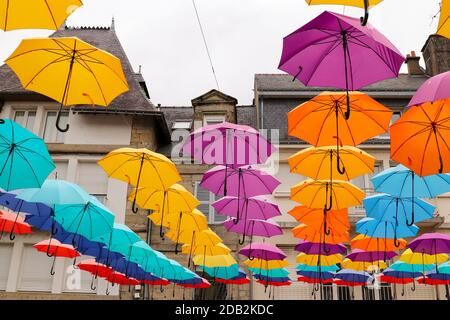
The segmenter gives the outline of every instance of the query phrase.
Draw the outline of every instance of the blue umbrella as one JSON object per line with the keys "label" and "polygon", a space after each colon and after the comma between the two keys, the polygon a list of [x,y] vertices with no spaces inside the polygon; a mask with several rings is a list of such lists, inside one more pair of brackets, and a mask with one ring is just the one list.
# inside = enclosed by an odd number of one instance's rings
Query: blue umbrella
{"label": "blue umbrella", "polygon": [[335,274],[335,278],[348,282],[365,283],[366,283],[371,280],[373,280],[373,278],[370,274],[366,272],[347,269],[343,269]]}
{"label": "blue umbrella", "polygon": [[423,273],[421,272],[415,272],[401,271],[390,268],[383,270],[383,275],[386,276],[387,276],[400,279],[405,278],[415,278],[423,276]]}
{"label": "blue umbrella", "polygon": [[450,281],[450,274],[446,273],[437,272],[435,271],[431,271],[426,274],[427,277],[431,279],[438,280],[446,281]]}
{"label": "blue umbrella", "polygon": [[263,275],[253,274],[255,275],[253,275],[255,279],[267,282],[267,283],[272,282],[281,282],[279,283],[286,282],[290,281],[292,280],[288,277],[270,277]]}
{"label": "blue umbrella", "polygon": [[311,279],[328,280],[333,279],[335,275],[334,272],[330,272],[324,271],[320,272],[308,271],[297,271],[297,275],[306,277]]}
{"label": "blue umbrella", "polygon": [[356,229],[357,232],[373,238],[387,238],[395,240],[395,244],[398,248],[400,245],[397,240],[398,238],[411,237],[415,237],[419,231],[419,229],[416,225],[410,226],[398,224],[394,221],[385,221],[379,220],[372,218],[365,218],[356,223]]}
{"label": "blue umbrella", "polygon": [[422,200],[413,198],[401,198],[385,194],[381,194],[368,197],[363,201],[365,208],[368,217],[374,218],[379,220],[394,221],[399,224],[405,224],[411,227],[414,223],[410,223],[409,216],[411,214],[411,221],[420,222],[432,218],[436,207]]}
{"label": "blue umbrella", "polygon": [[51,172],[56,168],[54,163],[51,158],[44,141],[40,138],[16,123],[8,119],[0,119],[0,187],[6,191],[29,188],[39,188]]}

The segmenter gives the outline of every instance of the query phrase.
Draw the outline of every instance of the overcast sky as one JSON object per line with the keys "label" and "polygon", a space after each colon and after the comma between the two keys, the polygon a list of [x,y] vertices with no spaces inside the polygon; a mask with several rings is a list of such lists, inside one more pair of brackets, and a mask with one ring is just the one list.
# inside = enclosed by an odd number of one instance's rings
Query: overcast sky
{"label": "overcast sky", "polygon": [[[112,16],[115,16],[117,33],[135,69],[142,65],[144,75],[147,82],[153,103],[165,105],[190,105],[190,100],[215,87],[215,84],[202,40],[191,0],[83,0],[85,5],[70,17],[68,25],[110,26]],[[282,38],[312,19],[326,9],[350,15],[359,16],[362,10],[339,6],[307,6],[304,0],[196,0],[199,13],[202,20],[221,90],[237,98],[240,104],[250,104],[253,97],[253,81],[255,73],[278,73],[277,67],[281,52]],[[383,33],[405,54],[413,50],[419,52],[428,35],[436,30],[437,20],[431,19],[439,11],[439,0],[386,0],[371,11],[371,23]],[[3,61],[24,37],[49,35],[48,31],[31,32],[16,31],[7,33],[0,33],[0,57]]]}

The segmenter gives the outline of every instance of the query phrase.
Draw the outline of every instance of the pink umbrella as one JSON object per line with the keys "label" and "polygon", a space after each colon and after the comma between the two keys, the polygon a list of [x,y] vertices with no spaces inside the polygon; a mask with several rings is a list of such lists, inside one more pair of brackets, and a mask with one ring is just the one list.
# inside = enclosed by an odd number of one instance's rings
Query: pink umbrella
{"label": "pink umbrella", "polygon": [[284,38],[283,51],[279,68],[298,79],[307,86],[334,87],[347,90],[347,104],[348,108],[344,118],[349,119],[350,115],[349,90],[357,90],[374,83],[387,79],[397,77],[400,69],[405,59],[396,47],[384,36],[371,25],[361,26],[359,19],[354,18],[339,14],[326,11],[307,24]]}
{"label": "pink umbrella", "polygon": [[389,252],[377,251],[366,251],[358,249],[355,249],[345,257],[355,262],[371,262],[385,260],[389,260],[397,256],[397,253],[393,252],[394,251]]}
{"label": "pink umbrella", "polygon": [[312,255],[325,255],[344,254],[347,252],[347,248],[341,244],[333,244],[317,243],[301,240],[295,247],[295,251],[301,252]]}
{"label": "pink umbrella", "polygon": [[233,218],[224,222],[225,228],[229,231],[244,235],[243,236],[243,239],[238,242],[242,245],[245,241],[245,238],[247,235],[251,237],[256,236],[264,237],[268,238],[279,235],[283,234],[281,227],[275,222],[269,220],[267,221],[256,219],[242,220],[236,224]]}
{"label": "pink umbrella", "polygon": [[232,197],[228,196],[221,199],[217,201],[212,204],[218,214],[224,215],[236,218],[238,218],[238,213],[241,212],[243,216],[243,219],[259,219],[266,220],[281,215],[278,205],[268,201],[267,199],[259,197],[245,198],[241,199],[237,197]]}
{"label": "pink umbrella", "polygon": [[264,243],[253,243],[255,244],[250,244],[246,246],[239,251],[240,254],[245,256],[251,260],[255,258],[263,260],[282,260],[287,257],[285,253],[280,249],[272,244]]}
{"label": "pink umbrella", "polygon": [[192,155],[194,159],[202,164],[207,164],[239,166],[264,163],[276,149],[258,131],[251,127],[224,122],[220,124],[205,126],[197,130],[192,133],[183,147],[183,154]]}
{"label": "pink umbrella", "polygon": [[417,91],[408,105],[410,107],[420,105],[428,102],[432,102],[436,101],[450,98],[450,72],[446,72],[437,75],[427,80]]}
{"label": "pink umbrella", "polygon": [[428,233],[422,235],[418,237],[414,240],[410,242],[408,246],[413,252],[420,253],[431,254],[429,255],[438,254],[450,254],[450,235],[437,233]]}

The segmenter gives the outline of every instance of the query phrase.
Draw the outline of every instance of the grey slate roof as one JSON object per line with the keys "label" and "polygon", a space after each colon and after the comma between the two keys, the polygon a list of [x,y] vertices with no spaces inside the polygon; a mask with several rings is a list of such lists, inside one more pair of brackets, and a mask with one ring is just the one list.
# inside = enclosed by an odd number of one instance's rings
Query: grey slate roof
{"label": "grey slate roof", "polygon": [[[146,98],[145,94],[139,83],[140,77],[136,75],[126,54],[114,30],[114,29],[102,27],[88,27],[74,28],[66,27],[55,32],[51,37],[77,37],[91,44],[116,56],[121,60],[123,69],[127,79],[130,89],[128,92],[116,98],[108,107],[108,111],[135,112],[155,112],[156,110],[150,100]],[[43,97],[31,91],[24,90],[14,72],[6,65],[0,66],[0,96],[6,97],[11,96],[16,96],[33,95],[42,99]],[[92,106],[80,106],[72,109],[79,110],[94,111]],[[98,107],[99,110],[105,111],[103,107]]]}
{"label": "grey slate roof", "polygon": [[160,107],[161,113],[162,111],[165,116],[165,117],[169,130],[171,130],[172,126],[175,121],[179,121],[188,120],[193,121],[194,113],[193,107],[191,106],[172,106],[168,107]]}

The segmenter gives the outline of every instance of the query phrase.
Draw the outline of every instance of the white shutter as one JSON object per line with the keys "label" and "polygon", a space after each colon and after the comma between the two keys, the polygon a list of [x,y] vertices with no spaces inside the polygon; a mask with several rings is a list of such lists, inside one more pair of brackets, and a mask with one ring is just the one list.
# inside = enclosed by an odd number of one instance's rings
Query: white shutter
{"label": "white shutter", "polygon": [[78,162],[77,179],[77,183],[83,188],[90,194],[95,195],[106,195],[108,186],[108,178],[106,174],[100,166],[95,162]]}
{"label": "white shutter", "polygon": [[[95,293],[91,288],[91,284],[92,276],[89,272],[83,271],[79,269],[73,268],[73,259],[65,259],[64,278],[64,292],[90,293]],[[76,258],[78,262],[92,258],[88,256],[81,256]],[[94,280],[94,287],[98,286],[97,285],[97,280]]]}
{"label": "white shutter", "polygon": [[18,288],[19,291],[40,291],[51,292],[53,278],[50,274],[51,267],[53,262],[52,258],[47,257],[45,253],[38,252],[32,245],[24,245],[23,251],[20,276]]}
{"label": "white shutter", "polygon": [[13,245],[7,244],[1,244],[0,247],[0,290],[6,290],[7,283],[9,272],[11,259],[12,255]]}
{"label": "white shutter", "polygon": [[200,187],[200,183],[196,181],[195,186],[195,196],[201,203],[199,207],[198,205],[198,210],[199,210],[204,214],[209,217],[210,211],[210,192],[207,190]]}

